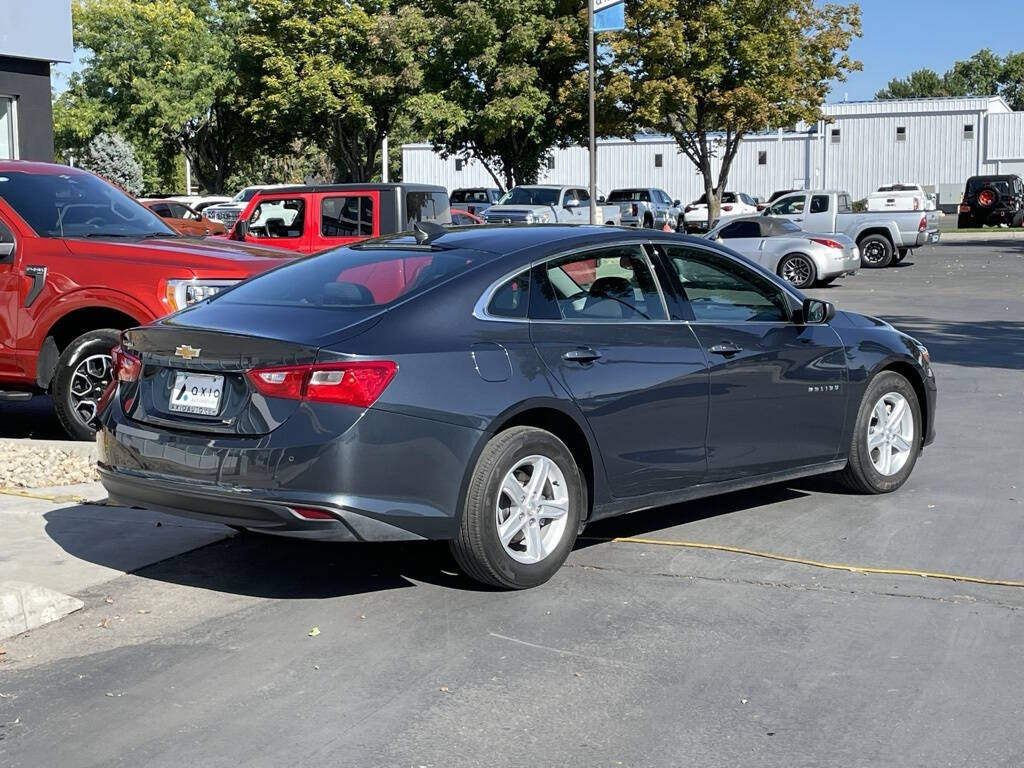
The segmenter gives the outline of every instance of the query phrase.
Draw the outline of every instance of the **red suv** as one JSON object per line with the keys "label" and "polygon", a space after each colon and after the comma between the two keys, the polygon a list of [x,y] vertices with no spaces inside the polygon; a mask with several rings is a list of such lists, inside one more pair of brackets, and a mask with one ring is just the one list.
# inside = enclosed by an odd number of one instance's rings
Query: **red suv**
{"label": "red suv", "polygon": [[419,184],[375,184],[306,185],[290,187],[262,189],[252,198],[229,234],[233,240],[282,248],[307,254],[377,236],[411,230],[416,222],[430,222],[443,225],[452,223],[447,192],[443,187]]}
{"label": "red suv", "polygon": [[225,287],[277,265],[293,254],[274,249],[262,249],[221,239],[183,240],[157,216],[114,186],[89,173],[66,166],[18,161],[0,161],[0,400],[20,400],[50,391],[59,419],[71,437],[92,439],[97,403],[111,377],[110,353],[124,329],[146,323],[210,296]]}

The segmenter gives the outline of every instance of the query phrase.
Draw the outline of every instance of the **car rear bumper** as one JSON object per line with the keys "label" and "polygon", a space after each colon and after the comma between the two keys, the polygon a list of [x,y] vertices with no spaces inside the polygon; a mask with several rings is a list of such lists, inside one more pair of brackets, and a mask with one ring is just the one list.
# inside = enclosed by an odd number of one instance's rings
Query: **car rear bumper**
{"label": "car rear bumper", "polygon": [[860,267],[860,250],[855,246],[843,251],[841,256],[837,258],[819,259],[818,269],[818,274],[820,278],[824,279],[854,274]]}
{"label": "car rear bumper", "polygon": [[[126,419],[115,399],[98,434],[98,468],[101,481],[114,503],[158,509],[174,514],[292,536],[341,540],[374,541],[417,539],[450,539],[456,535],[463,481],[481,443],[482,433],[471,428],[370,408],[341,434],[322,428],[330,423],[329,413],[299,414],[267,435],[243,438],[214,436],[153,427]],[[328,514],[327,520],[308,520],[295,510],[304,508]]]}

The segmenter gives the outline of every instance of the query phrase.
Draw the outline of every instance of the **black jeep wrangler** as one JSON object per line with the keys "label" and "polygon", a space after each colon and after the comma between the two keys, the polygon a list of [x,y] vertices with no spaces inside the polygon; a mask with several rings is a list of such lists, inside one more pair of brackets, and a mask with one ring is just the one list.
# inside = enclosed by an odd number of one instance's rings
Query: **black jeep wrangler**
{"label": "black jeep wrangler", "polygon": [[975,228],[990,225],[1003,225],[1020,228],[1024,222],[1024,183],[1019,175],[987,175],[968,178],[965,192],[959,208],[958,221],[958,228]]}

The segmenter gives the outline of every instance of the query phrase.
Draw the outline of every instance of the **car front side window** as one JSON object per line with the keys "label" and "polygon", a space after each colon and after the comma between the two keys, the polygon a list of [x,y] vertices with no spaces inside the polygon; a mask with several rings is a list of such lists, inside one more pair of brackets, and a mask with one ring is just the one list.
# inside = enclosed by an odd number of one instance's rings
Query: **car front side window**
{"label": "car front side window", "polygon": [[727,323],[744,322],[788,322],[791,318],[789,303],[781,289],[765,277],[729,258],[707,250],[685,246],[668,245],[663,250],[679,282],[685,300],[689,305],[697,322]]}
{"label": "car front side window", "polygon": [[264,199],[259,202],[250,217],[248,224],[248,231],[252,236],[260,238],[297,238],[303,236],[304,224],[304,200],[300,198],[293,199]]}
{"label": "car front side window", "polygon": [[588,251],[554,259],[543,264],[547,282],[546,289],[563,320],[585,320],[599,322],[665,320],[667,315],[662,297],[642,248],[632,244]]}
{"label": "car front side window", "polygon": [[795,196],[781,199],[770,208],[770,215],[790,215],[801,214],[804,210],[805,200],[803,196]]}

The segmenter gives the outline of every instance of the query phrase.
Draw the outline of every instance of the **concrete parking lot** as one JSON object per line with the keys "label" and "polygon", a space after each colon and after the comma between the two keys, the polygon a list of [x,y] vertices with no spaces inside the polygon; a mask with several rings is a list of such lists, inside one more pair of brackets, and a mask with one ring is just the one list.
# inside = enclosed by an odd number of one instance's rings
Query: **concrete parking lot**
{"label": "concrete parking lot", "polygon": [[[995,580],[1024,580],[1024,241],[945,244],[920,251],[895,269],[868,271],[814,292],[846,308],[882,316],[928,344],[939,381],[938,441],[925,451],[905,489],[887,497],[851,496],[822,479],[772,487],[641,513],[591,526],[563,570],[542,588],[514,594],[482,590],[455,573],[442,545],[346,546],[239,535],[76,593],[86,607],[59,622],[7,641],[0,659],[0,764],[7,766],[524,766],[1018,766],[1024,753],[1024,669],[1024,588],[902,575],[859,573],[713,550],[608,540],[627,537],[721,545],[829,563],[946,573]],[[79,551],[66,520],[83,512],[73,506],[47,512],[47,530],[67,553],[125,571],[132,554],[117,546]]]}

